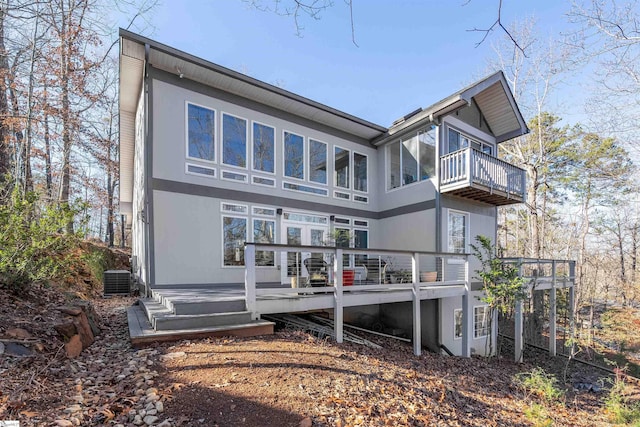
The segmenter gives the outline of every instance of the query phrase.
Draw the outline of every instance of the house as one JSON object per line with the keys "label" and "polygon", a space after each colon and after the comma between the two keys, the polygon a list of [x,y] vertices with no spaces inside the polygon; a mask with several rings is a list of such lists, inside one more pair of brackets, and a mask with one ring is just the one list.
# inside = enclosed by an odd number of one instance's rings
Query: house
{"label": "house", "polygon": [[[265,313],[327,309],[334,314],[340,337],[343,317],[372,316],[391,318],[399,329],[408,324],[415,338],[458,354],[483,353],[490,323],[486,306],[477,299],[479,284],[472,280],[475,263],[468,255],[470,239],[478,234],[496,238],[497,207],[525,201],[525,171],[498,158],[498,144],[529,132],[502,72],[491,75],[426,108],[416,110],[386,128],[127,31],[120,31],[120,205],[131,231],[134,276],[147,295],[154,293],[158,303],[169,299],[168,290],[188,289],[198,298],[228,292],[235,287],[243,292],[240,310],[256,322]],[[155,307],[164,317],[146,309],[156,328],[167,318],[184,327],[188,319],[169,316],[205,316],[205,311],[178,313],[177,304]],[[302,263],[307,259],[318,259],[328,274],[320,277],[319,291],[308,294],[293,289],[317,273]],[[333,274],[352,268],[359,286],[347,287]],[[418,259],[437,275],[419,279]],[[319,292],[332,283],[336,284],[335,295]],[[335,245],[325,246],[329,237],[338,235]]]}

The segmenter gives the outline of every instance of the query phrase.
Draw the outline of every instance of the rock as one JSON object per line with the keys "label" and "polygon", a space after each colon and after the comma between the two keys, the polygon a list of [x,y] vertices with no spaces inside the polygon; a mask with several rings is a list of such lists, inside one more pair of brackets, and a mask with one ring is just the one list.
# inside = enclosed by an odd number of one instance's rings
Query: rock
{"label": "rock", "polygon": [[70,421],[62,419],[59,419],[54,422],[56,426],[61,427],[72,427],[73,425],[74,424]]}
{"label": "rock", "polygon": [[84,348],[88,347],[92,344],[94,340],[94,336],[88,321],[87,317],[82,310],[78,316],[73,317],[73,322],[77,329],[81,339]]}
{"label": "rock", "polygon": [[168,360],[173,359],[186,357],[186,353],[184,352],[171,352],[173,353],[168,353],[161,356],[160,355],[160,360]]}
{"label": "rock", "polygon": [[159,412],[157,413],[162,413],[164,409],[162,401],[159,401],[155,402],[155,409]]}
{"label": "rock", "polygon": [[3,343],[1,341],[0,344],[0,355],[4,353],[5,349],[5,347]]}
{"label": "rock", "polygon": [[156,427],[172,427],[172,425],[170,421],[169,420],[165,420]]}
{"label": "rock", "polygon": [[6,330],[6,334],[11,338],[22,339],[28,339],[32,338],[32,336],[29,332],[24,329],[20,328],[14,328]]}
{"label": "rock", "polygon": [[155,415],[153,416],[157,415],[157,410],[155,409],[149,409],[151,410],[147,410],[147,415]]}
{"label": "rock", "polygon": [[87,301],[79,301],[74,304],[79,307],[80,307],[85,314],[87,318],[90,327],[94,336],[97,336],[101,331],[98,325],[98,316],[91,302]]}
{"label": "rock", "polygon": [[35,343],[34,346],[35,350],[41,353],[45,350],[45,348],[43,344],[39,342],[37,343]]}
{"label": "rock", "polygon": [[75,417],[71,417],[70,420],[74,426],[80,426],[81,424],[79,419]]}
{"label": "rock", "polygon": [[159,400],[160,398],[159,396],[155,394],[150,394],[152,395],[147,395],[147,399],[145,399],[149,402],[154,402]]}
{"label": "rock", "polygon": [[72,316],[79,316],[82,311],[82,309],[78,307],[62,306],[57,308],[57,310],[65,314]]}
{"label": "rock", "polygon": [[158,417],[157,416],[149,415],[144,418],[144,422],[145,424],[150,426],[154,424],[158,419]]}
{"label": "rock", "polygon": [[72,359],[78,357],[82,351],[83,347],[82,342],[79,335],[75,335],[68,341],[70,342],[65,343],[65,351],[68,358]]}
{"label": "rock", "polygon": [[151,387],[146,390],[146,395],[153,395],[157,394],[158,390],[155,388]]}
{"label": "rock", "polygon": [[78,333],[76,327],[72,321],[70,321],[63,323],[55,325],[54,324],[54,328],[64,339],[69,339]]}
{"label": "rock", "polygon": [[300,421],[299,426],[300,427],[312,427],[312,421],[310,417],[307,417]]}
{"label": "rock", "polygon": [[133,424],[136,425],[141,425],[145,423],[140,415],[136,415],[133,421]]}
{"label": "rock", "polygon": [[32,351],[20,344],[16,343],[9,342],[5,344],[4,348],[4,352],[7,354],[17,356],[28,356],[32,354]]}
{"label": "rock", "polygon": [[75,404],[68,407],[63,411],[66,413],[70,413],[68,414],[79,412],[82,410],[80,406],[81,405]]}

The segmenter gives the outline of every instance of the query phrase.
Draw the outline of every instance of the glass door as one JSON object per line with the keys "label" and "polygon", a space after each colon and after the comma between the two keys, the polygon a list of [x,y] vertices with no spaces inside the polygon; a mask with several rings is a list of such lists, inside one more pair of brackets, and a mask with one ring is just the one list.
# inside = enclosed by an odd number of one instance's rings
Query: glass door
{"label": "glass door", "polygon": [[[308,282],[310,273],[308,269],[305,265],[305,260],[312,258],[317,262],[310,261],[306,261],[306,265],[310,265],[317,266],[324,258],[322,253],[313,253],[307,250],[302,250],[284,253],[281,265],[286,267],[281,269],[281,283],[298,287],[305,286]],[[324,246],[327,232],[327,228],[316,224],[304,224],[283,222],[283,232],[282,241],[289,245],[318,246]]]}

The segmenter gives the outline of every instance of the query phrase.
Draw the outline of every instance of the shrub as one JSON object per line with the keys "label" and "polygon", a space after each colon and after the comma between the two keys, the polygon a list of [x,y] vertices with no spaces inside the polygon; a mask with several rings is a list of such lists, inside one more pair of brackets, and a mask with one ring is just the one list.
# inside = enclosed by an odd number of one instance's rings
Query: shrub
{"label": "shrub", "polygon": [[532,403],[524,412],[527,419],[532,422],[535,427],[550,427],[554,425],[553,419],[551,418],[547,409],[545,406],[537,403]]}
{"label": "shrub", "polygon": [[605,409],[611,421],[617,424],[624,424],[640,426],[640,402],[631,400],[628,395],[627,385],[624,379],[624,373],[622,369],[617,368],[614,370],[615,376],[611,381],[611,387],[608,395],[605,401]]}
{"label": "shrub", "polygon": [[66,234],[62,232],[79,211],[79,208],[59,208],[55,206],[39,207],[37,194],[33,193],[23,194],[18,190],[13,191],[10,201],[5,205],[0,205],[0,284],[3,283],[13,290],[19,290],[30,283],[62,278],[65,274],[65,266],[71,249],[76,246],[80,236],[76,233]]}
{"label": "shrub", "polygon": [[548,404],[561,403],[564,396],[564,391],[558,388],[558,381],[554,375],[548,374],[541,368],[537,367],[528,372],[518,373],[515,377],[515,381],[518,386],[523,389],[527,396],[535,396],[541,399]]}

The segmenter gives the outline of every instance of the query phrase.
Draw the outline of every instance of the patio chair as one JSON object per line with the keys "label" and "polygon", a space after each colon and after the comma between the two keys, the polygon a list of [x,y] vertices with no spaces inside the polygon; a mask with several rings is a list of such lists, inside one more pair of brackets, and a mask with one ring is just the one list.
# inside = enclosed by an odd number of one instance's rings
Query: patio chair
{"label": "patio chair", "polygon": [[358,265],[364,266],[366,270],[366,283],[372,284],[373,283],[380,284],[388,282],[386,269],[387,265],[386,261],[376,258],[369,258],[360,261]]}
{"label": "patio chair", "polygon": [[304,265],[307,270],[308,274],[308,284],[313,287],[322,287],[327,286],[328,282],[328,264],[321,258],[315,257],[311,257],[303,260]]}

